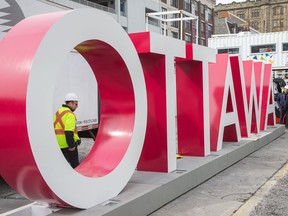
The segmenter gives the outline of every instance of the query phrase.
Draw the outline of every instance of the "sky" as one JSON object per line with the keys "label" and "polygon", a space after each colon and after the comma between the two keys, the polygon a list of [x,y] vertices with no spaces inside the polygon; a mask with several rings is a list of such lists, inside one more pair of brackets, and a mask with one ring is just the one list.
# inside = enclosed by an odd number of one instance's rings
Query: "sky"
{"label": "sky", "polygon": [[244,2],[247,0],[216,0],[216,4],[220,3],[225,4],[232,3],[233,1],[238,2]]}

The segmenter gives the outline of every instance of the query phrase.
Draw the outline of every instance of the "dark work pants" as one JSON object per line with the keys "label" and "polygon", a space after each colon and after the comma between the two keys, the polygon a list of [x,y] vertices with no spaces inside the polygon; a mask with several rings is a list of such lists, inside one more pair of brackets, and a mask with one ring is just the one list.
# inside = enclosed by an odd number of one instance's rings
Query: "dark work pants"
{"label": "dark work pants", "polygon": [[[280,119],[279,120],[280,124],[285,124],[286,129],[288,126],[288,120],[287,116],[288,112],[288,109],[280,109]],[[286,114],[286,120],[284,123],[284,117]]]}
{"label": "dark work pants", "polygon": [[72,168],[76,168],[79,164],[78,152],[78,148],[76,147],[77,148],[73,151],[69,151],[69,148],[62,148],[61,150],[64,156],[68,162],[68,164],[69,162]]}

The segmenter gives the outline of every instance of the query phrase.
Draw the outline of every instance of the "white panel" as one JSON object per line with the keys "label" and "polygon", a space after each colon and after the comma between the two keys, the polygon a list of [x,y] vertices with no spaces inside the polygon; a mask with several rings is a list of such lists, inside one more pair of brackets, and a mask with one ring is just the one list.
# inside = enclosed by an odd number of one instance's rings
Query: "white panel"
{"label": "white panel", "polygon": [[248,34],[240,35],[242,34],[234,35],[228,35],[225,37],[214,37],[209,39],[209,47],[214,48],[222,48],[237,47],[241,47],[240,54],[243,60],[246,60],[248,56],[255,56],[251,55],[251,51],[250,47],[253,45],[272,44],[276,44],[276,53],[267,53],[273,62],[272,67],[282,67],[288,64],[288,52],[282,52],[282,42],[288,42],[288,32],[271,32],[273,33],[252,34]]}

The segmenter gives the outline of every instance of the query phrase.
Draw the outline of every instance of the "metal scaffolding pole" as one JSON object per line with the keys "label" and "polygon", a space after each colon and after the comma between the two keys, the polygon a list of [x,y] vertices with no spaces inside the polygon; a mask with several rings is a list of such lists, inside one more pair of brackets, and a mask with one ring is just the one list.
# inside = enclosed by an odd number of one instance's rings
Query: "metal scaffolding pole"
{"label": "metal scaffolding pole", "polygon": [[[147,13],[146,14],[146,31],[148,31],[148,24],[149,18],[153,18],[162,21],[164,24],[164,33],[162,34],[166,35],[167,23],[169,22],[180,21],[180,39],[183,40],[183,21],[188,20],[196,20],[196,27],[195,25],[196,31],[196,45],[198,42],[198,17],[194,15],[183,10],[178,10],[174,11],[157,12]],[[163,15],[171,15],[174,14],[180,14],[180,17],[172,18],[166,19],[168,18],[163,18]]]}

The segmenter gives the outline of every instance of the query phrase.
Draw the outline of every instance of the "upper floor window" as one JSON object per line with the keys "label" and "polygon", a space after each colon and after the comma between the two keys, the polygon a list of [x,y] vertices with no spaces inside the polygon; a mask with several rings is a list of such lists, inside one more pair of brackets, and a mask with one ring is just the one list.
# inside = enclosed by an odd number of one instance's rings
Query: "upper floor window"
{"label": "upper floor window", "polygon": [[176,32],[172,31],[171,34],[172,32],[172,37],[178,39],[178,32]]}
{"label": "upper floor window", "polygon": [[276,44],[266,44],[262,45],[259,45],[251,46],[251,53],[261,53],[272,52],[276,52]]}
{"label": "upper floor window", "polygon": [[201,22],[200,27],[201,33],[204,34],[205,28],[205,23]]}
{"label": "upper floor window", "polygon": [[259,17],[259,9],[255,9],[253,10],[252,11],[252,17]]}
{"label": "upper floor window", "polygon": [[282,46],[282,51],[288,51],[288,41],[287,43],[283,43]]}
{"label": "upper floor window", "polygon": [[199,15],[198,4],[197,2],[193,2],[192,5],[192,14],[198,16]]}
{"label": "upper floor window", "polygon": [[162,30],[162,35],[163,35],[167,36],[168,34],[168,30],[166,29],[165,31],[164,28],[160,29]]}
{"label": "upper floor window", "polygon": [[178,8],[178,0],[171,0],[171,6]]}
{"label": "upper floor window", "polygon": [[192,28],[192,21],[191,20],[188,20],[184,21],[185,30],[186,30],[190,31]]}
{"label": "upper floor window", "polygon": [[280,23],[280,27],[283,28],[284,26],[284,22],[281,18]]}
{"label": "upper floor window", "polygon": [[[156,19],[152,17],[151,16],[148,20],[148,23],[155,26],[159,26],[159,20]],[[145,13],[151,13],[156,11],[150,10],[152,9],[145,8]]]}
{"label": "upper floor window", "polygon": [[273,16],[278,15],[284,15],[284,7],[280,6],[277,6],[273,8]]}
{"label": "upper floor window", "polygon": [[210,39],[213,33],[213,29],[212,26],[208,25],[208,36]]}
{"label": "upper floor window", "polygon": [[276,15],[277,13],[277,8],[275,6],[273,9],[273,15]]}
{"label": "upper floor window", "polygon": [[282,7],[280,7],[280,15],[283,15],[284,13],[284,8]]}
{"label": "upper floor window", "polygon": [[122,15],[126,14],[126,0],[121,0],[120,3],[120,11]]}
{"label": "upper floor window", "polygon": [[206,45],[206,43],[205,39],[200,39],[200,45],[206,46],[204,45]]}
{"label": "upper floor window", "polygon": [[202,19],[205,19],[205,6],[201,4],[200,8],[201,12],[201,15]]}
{"label": "upper floor window", "polygon": [[189,12],[191,13],[192,9],[191,11],[191,0],[185,0],[185,2],[184,9]]}
{"label": "upper floor window", "polygon": [[226,53],[232,54],[236,55],[234,54],[239,54],[239,48],[222,48],[224,49],[219,49],[217,50],[219,54],[222,53]]}
{"label": "upper floor window", "polygon": [[207,8],[208,18],[208,22],[211,23],[212,23],[213,15],[212,14],[212,10],[209,8]]}
{"label": "upper floor window", "polygon": [[[179,28],[179,21],[172,21],[172,22],[171,26],[177,28]],[[173,19],[174,18],[178,18],[178,15],[176,14],[172,14]]]}
{"label": "upper floor window", "polygon": [[259,30],[259,22],[257,21],[252,21],[251,23],[251,27],[257,30]]}
{"label": "upper floor window", "polygon": [[185,39],[186,42],[191,42],[192,37],[191,36],[190,34],[185,34],[184,38],[185,36],[184,40]]}
{"label": "upper floor window", "polygon": [[238,17],[242,19],[246,18],[245,17],[245,12],[243,11],[238,11],[237,14]]}
{"label": "upper floor window", "polygon": [[[161,10],[163,12],[167,12],[167,8],[162,7]],[[162,18],[165,19],[167,19],[167,14],[162,14]],[[162,24],[164,24],[164,21],[162,21]]]}

